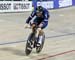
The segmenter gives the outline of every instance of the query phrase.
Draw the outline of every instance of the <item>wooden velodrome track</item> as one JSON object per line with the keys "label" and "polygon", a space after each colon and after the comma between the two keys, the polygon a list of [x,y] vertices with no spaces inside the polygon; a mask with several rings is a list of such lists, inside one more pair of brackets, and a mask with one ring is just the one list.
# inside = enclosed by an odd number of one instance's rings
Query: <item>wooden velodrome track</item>
{"label": "wooden velodrome track", "polygon": [[75,7],[70,7],[66,8],[58,9],[54,10],[50,10],[50,16],[49,23],[48,27],[44,30],[46,35],[46,38],[44,47],[41,53],[37,54],[36,53],[34,48],[32,52],[29,56],[25,56],[25,51],[24,53],[25,48],[25,45],[27,37],[31,31],[30,29],[24,29],[24,27],[25,21],[31,12],[17,13],[1,13],[0,16],[0,60],[27,60],[25,59],[30,60],[75,60]]}

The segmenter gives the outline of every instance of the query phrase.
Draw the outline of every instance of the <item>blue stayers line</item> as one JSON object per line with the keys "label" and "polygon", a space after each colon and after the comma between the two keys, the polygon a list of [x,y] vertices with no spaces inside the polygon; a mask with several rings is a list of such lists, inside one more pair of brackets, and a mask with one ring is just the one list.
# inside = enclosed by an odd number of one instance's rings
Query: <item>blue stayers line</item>
{"label": "blue stayers line", "polygon": [[[75,35],[75,33],[67,33],[69,34],[58,35],[54,36],[46,37],[46,39],[53,38],[66,36],[71,35]],[[22,41],[18,41],[10,42],[0,43],[0,45],[4,45],[17,43],[26,42],[26,40],[20,40]]]}
{"label": "blue stayers line", "polygon": [[71,35],[75,35],[75,33],[66,33],[68,34],[59,35],[47,37],[45,38],[49,39],[47,38],[52,38],[61,37]]}

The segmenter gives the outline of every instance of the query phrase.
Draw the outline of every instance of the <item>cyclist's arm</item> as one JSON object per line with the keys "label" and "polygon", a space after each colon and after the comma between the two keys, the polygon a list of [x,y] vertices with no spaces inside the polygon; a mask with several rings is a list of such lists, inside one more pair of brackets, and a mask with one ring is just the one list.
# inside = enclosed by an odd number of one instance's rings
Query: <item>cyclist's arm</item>
{"label": "cyclist's arm", "polygon": [[45,12],[44,19],[42,22],[42,24],[44,24],[48,25],[48,23],[49,13],[47,12]]}
{"label": "cyclist's arm", "polygon": [[26,21],[26,23],[29,23],[31,19],[35,16],[35,11],[33,11]]}

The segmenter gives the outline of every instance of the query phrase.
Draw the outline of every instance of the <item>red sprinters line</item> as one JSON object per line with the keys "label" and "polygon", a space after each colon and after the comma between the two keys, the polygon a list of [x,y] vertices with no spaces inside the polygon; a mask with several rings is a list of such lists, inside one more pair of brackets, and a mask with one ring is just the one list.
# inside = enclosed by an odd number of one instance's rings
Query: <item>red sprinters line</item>
{"label": "red sprinters line", "polygon": [[67,54],[68,53],[75,52],[75,50],[72,50],[68,51],[60,53],[53,55],[52,55],[45,57],[38,59],[36,60],[41,60],[49,58],[54,57],[61,55]]}

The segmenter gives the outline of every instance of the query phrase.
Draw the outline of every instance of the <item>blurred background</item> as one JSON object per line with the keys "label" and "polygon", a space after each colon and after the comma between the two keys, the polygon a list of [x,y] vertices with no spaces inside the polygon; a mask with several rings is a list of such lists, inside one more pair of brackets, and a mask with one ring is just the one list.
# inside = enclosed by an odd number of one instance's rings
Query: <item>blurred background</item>
{"label": "blurred background", "polygon": [[[75,58],[75,0],[0,0],[0,60],[74,60]],[[25,56],[25,46],[27,39],[27,38],[31,32],[31,29],[24,29],[24,25],[26,20],[29,16],[31,13],[33,9],[34,8],[39,5],[40,5],[49,10],[50,17],[49,19],[49,23],[48,27],[44,30],[46,37],[45,44],[43,50],[42,49],[41,53],[37,54],[35,51],[35,48],[32,52],[30,56]]]}

